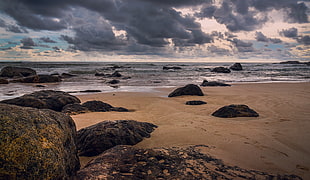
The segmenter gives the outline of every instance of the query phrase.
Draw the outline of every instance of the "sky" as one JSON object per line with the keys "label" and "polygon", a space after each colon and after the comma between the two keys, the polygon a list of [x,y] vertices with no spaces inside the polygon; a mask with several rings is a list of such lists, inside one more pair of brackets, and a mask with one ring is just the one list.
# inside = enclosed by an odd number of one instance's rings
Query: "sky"
{"label": "sky", "polygon": [[269,62],[293,60],[310,61],[310,0],[170,0],[37,0],[0,0],[0,61],[142,61],[153,61],[226,62],[234,61],[245,62]]}

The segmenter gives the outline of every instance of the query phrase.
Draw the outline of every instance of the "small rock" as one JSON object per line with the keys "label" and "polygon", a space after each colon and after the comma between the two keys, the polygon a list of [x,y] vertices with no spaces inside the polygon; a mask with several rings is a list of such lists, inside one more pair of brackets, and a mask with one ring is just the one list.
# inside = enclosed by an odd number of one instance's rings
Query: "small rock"
{"label": "small rock", "polygon": [[204,80],[202,84],[199,86],[231,86],[231,85],[219,82],[215,81],[210,81],[210,82],[206,80]]}
{"label": "small rock", "polygon": [[243,70],[243,68],[241,64],[240,63],[236,63],[234,64],[229,68],[232,70],[239,71]]}
{"label": "small rock", "polygon": [[179,88],[178,88],[168,95],[168,97],[173,97],[185,95],[191,95],[204,96],[203,92],[201,90],[199,87],[199,86],[193,84],[189,84],[183,87]]}
{"label": "small rock", "polygon": [[112,75],[111,73],[111,77],[122,77],[122,75],[117,71],[115,71]]}
{"label": "small rock", "polygon": [[9,82],[7,79],[1,78],[0,79],[0,84],[8,84]]}
{"label": "small rock", "polygon": [[231,72],[228,68],[222,67],[217,67],[213,69],[212,68],[211,72],[222,73],[230,73]]}
{"label": "small rock", "polygon": [[67,114],[74,115],[88,112],[90,110],[86,107],[85,107],[78,103],[72,103],[74,104],[69,104],[63,107],[62,112]]}
{"label": "small rock", "polygon": [[202,101],[188,101],[187,100],[186,105],[199,105],[208,104],[206,102]]}
{"label": "small rock", "polygon": [[125,108],[121,107],[114,107],[110,109],[110,111],[123,112],[129,112],[129,110]]}
{"label": "small rock", "polygon": [[117,84],[121,82],[118,80],[112,80],[107,82],[109,84]]}
{"label": "small rock", "polygon": [[163,70],[178,70],[183,69],[181,67],[173,66],[165,66],[164,65]]}
{"label": "small rock", "polygon": [[114,107],[109,104],[105,103],[101,101],[97,101],[93,100],[95,101],[88,101],[82,104],[82,106],[86,107],[89,111],[94,112],[106,112],[112,110],[110,109]]}
{"label": "small rock", "polygon": [[78,76],[73,74],[67,73],[62,73],[61,76],[63,78],[69,78],[71,77]]}
{"label": "small rock", "polygon": [[103,92],[100,90],[82,90],[84,91],[80,91],[78,92],[85,93],[90,93]]}
{"label": "small rock", "polygon": [[212,114],[214,116],[224,118],[244,117],[258,117],[259,115],[258,113],[251,109],[246,105],[228,105],[230,106],[225,106],[219,109]]}
{"label": "small rock", "polygon": [[150,137],[150,133],[154,131],[157,126],[153,124],[144,122],[139,122],[131,120],[119,120],[115,121],[105,121],[82,129],[78,131],[77,145],[80,156],[94,156],[99,154],[117,145],[134,145],[143,140],[144,137]]}

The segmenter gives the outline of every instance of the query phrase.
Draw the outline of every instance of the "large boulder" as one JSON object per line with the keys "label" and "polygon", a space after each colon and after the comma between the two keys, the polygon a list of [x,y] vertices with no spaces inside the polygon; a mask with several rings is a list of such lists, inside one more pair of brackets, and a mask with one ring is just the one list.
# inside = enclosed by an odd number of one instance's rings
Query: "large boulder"
{"label": "large boulder", "polygon": [[231,72],[228,68],[222,67],[217,67],[213,69],[212,68],[211,72],[222,73],[230,73]]}
{"label": "large boulder", "polygon": [[212,114],[214,116],[224,118],[244,117],[258,117],[259,115],[258,113],[251,109],[246,105],[228,105],[230,106],[225,106],[219,109]]}
{"label": "large boulder", "polygon": [[77,132],[77,146],[79,153],[79,155],[84,156],[94,156],[99,154],[117,145],[134,145],[142,141],[144,137],[150,137],[150,133],[154,131],[157,126],[153,124],[144,122],[139,122],[131,120],[119,120],[115,121],[105,121],[82,129]]}
{"label": "large boulder", "polygon": [[18,105],[19,106],[32,107],[40,109],[51,109],[57,111],[61,111],[65,105],[70,104],[76,103],[80,103],[80,100],[76,97],[64,92],[60,91],[46,90],[41,90],[43,91],[39,91],[29,94],[27,94],[17,98],[0,101],[2,103]]}
{"label": "large boulder", "polygon": [[189,84],[183,87],[179,88],[178,88],[168,95],[168,97],[173,97],[185,95],[191,95],[204,96],[203,92],[202,91],[199,87],[199,86],[193,84]]}
{"label": "large boulder", "polygon": [[228,84],[215,81],[210,81],[210,82],[206,80],[204,80],[200,86],[232,86]]}
{"label": "large boulder", "polygon": [[0,179],[69,179],[69,177],[74,175],[80,166],[75,144],[76,136],[76,127],[74,122],[68,115],[50,110],[40,110],[33,108],[22,107],[0,103]]}
{"label": "large boulder", "polygon": [[0,72],[0,77],[6,77],[10,78],[17,77],[25,77],[29,76],[36,75],[36,71],[30,68],[17,67],[7,66],[3,68],[2,68]]}
{"label": "large boulder", "polygon": [[30,76],[16,79],[9,81],[11,82],[17,83],[15,82],[23,83],[48,83],[59,82],[61,81],[61,77],[57,75],[33,75],[35,76]]}
{"label": "large boulder", "polygon": [[241,64],[240,63],[237,63],[233,64],[230,68],[230,69],[235,71],[239,71],[243,70],[243,68]]}
{"label": "large boulder", "polygon": [[77,173],[76,180],[109,179],[147,179],[151,180],[160,179],[179,179],[183,180],[206,179],[218,180],[223,179],[241,179],[245,180],[252,179],[280,179],[301,180],[300,176],[292,175],[285,175],[271,174],[264,172],[253,170],[244,169],[236,166],[231,166],[224,164],[221,160],[214,158],[204,152],[209,151],[208,146],[202,145],[198,145],[185,148],[163,148],[143,149],[135,148],[131,146],[117,146],[104,152],[95,159],[91,161],[82,169]]}

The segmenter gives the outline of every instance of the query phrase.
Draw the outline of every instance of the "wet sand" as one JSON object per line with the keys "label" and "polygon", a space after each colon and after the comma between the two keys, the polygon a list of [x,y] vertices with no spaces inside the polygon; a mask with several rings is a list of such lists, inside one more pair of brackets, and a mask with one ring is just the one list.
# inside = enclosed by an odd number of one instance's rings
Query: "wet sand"
{"label": "wet sand", "polygon": [[[310,179],[310,83],[267,83],[265,84],[236,84],[230,87],[206,87],[202,88],[206,96],[185,96],[169,98],[167,96],[174,88],[156,89],[156,91],[139,93],[140,92],[128,92],[106,93],[83,95],[78,96],[82,102],[90,100],[100,100],[117,107],[124,107],[133,111],[131,112],[110,112],[88,113],[72,116],[76,123],[78,129],[106,120],[134,120],[156,124],[159,127],[151,134],[151,138],[147,138],[135,146],[144,148],[161,147],[171,147],[175,146],[182,147],[201,144],[210,146],[206,151],[215,157],[221,159],[228,165],[237,166],[248,169],[254,169],[274,173],[296,174],[306,179]],[[256,111],[261,115],[257,118],[253,117],[233,118],[228,119],[213,117],[211,114],[216,110],[223,106],[231,104],[245,104]],[[208,103],[205,105],[193,106],[185,105],[185,102],[191,100],[202,100]]]}

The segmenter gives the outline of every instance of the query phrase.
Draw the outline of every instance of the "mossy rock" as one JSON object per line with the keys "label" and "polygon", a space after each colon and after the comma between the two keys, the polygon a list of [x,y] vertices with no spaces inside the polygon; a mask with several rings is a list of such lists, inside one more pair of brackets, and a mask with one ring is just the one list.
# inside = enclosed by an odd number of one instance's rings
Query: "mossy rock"
{"label": "mossy rock", "polygon": [[75,144],[76,136],[76,127],[74,121],[68,116],[63,113],[56,112],[51,110],[40,110],[38,109],[5,104],[0,103],[0,179],[66,179],[74,175],[80,166]]}

